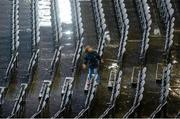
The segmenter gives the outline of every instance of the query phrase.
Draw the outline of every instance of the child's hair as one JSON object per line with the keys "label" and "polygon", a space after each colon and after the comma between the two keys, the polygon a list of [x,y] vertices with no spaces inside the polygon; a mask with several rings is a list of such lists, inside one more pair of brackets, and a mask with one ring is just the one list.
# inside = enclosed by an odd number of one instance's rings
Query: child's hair
{"label": "child's hair", "polygon": [[87,53],[90,47],[91,49],[91,46],[90,46],[89,45],[85,47],[85,53]]}

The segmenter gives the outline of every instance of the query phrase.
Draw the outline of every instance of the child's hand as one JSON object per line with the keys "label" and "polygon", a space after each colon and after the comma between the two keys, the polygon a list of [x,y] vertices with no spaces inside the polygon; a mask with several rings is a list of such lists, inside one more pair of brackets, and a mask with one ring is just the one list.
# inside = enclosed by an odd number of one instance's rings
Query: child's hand
{"label": "child's hand", "polygon": [[105,60],[101,59],[101,63],[104,63],[104,61]]}
{"label": "child's hand", "polygon": [[86,65],[84,63],[82,66],[83,69],[86,69]]}

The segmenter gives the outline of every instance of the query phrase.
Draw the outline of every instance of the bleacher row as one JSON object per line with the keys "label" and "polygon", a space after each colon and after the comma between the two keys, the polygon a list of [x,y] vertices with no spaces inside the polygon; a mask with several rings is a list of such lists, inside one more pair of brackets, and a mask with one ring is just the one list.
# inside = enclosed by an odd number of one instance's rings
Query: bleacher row
{"label": "bleacher row", "polygon": [[144,63],[145,61],[146,53],[149,47],[149,38],[151,27],[152,20],[151,19],[150,11],[149,7],[150,8],[147,3],[147,0],[137,0],[136,3],[137,8],[138,12],[141,25],[141,28],[143,32],[142,39],[141,50],[140,54],[140,58]]}
{"label": "bleacher row", "polygon": [[19,45],[19,10],[18,12],[19,6],[19,0],[14,0],[12,4],[12,50],[11,48],[12,52],[12,55],[11,60],[9,64],[6,72],[6,80],[8,80],[7,78],[9,78],[12,72],[12,69],[16,66],[15,62],[16,63],[18,55],[18,50],[17,52]]}
{"label": "bleacher row", "polygon": [[[105,46],[105,42],[110,41],[110,37],[109,32],[107,29],[107,26],[105,22],[105,18],[104,11],[102,7],[102,0],[92,0],[91,3],[91,4],[93,11],[94,18],[95,22],[97,38],[98,44],[97,48],[97,52],[100,56],[101,58],[103,55],[104,48]],[[90,75],[88,73],[86,80],[84,91],[87,92],[87,96],[86,98],[84,107],[76,117],[77,118],[86,117],[88,114],[88,112],[95,97],[97,88],[97,75],[93,75],[91,78],[91,82],[88,86],[88,79]]]}
{"label": "bleacher row", "polygon": [[[106,109],[100,117],[101,118],[113,117],[112,114],[113,116],[113,112],[115,108],[116,102],[116,100],[120,93],[121,84],[122,76],[122,69],[121,69],[117,67],[113,67],[110,72],[109,81],[110,81],[112,82],[108,83],[108,88],[111,88],[112,89],[111,94],[111,95],[108,105],[107,109]],[[110,83],[110,87],[109,85]]]}
{"label": "bleacher row", "polygon": [[[9,28],[12,26],[8,23],[10,22],[11,24],[12,20],[12,16],[11,15],[7,15],[8,12],[10,12],[10,10],[5,11],[3,10],[1,11],[0,12],[2,15],[0,16],[1,20],[0,22],[1,26],[0,31],[0,38],[1,36],[0,46],[1,50],[0,55],[2,55],[5,57],[1,57],[0,60],[1,65],[0,66],[0,74],[1,72],[0,79],[1,77],[0,81],[1,85],[0,86],[0,104],[4,103],[2,98],[4,97],[5,88],[5,84],[4,80],[5,80],[7,76],[6,71],[7,73],[7,67],[10,61],[12,55],[10,54],[12,54],[11,49],[12,45],[11,36],[12,28]],[[4,3],[2,8],[7,8],[5,7],[9,8],[11,7],[11,3],[10,2],[6,2]],[[9,35],[5,35],[5,33],[7,34]]]}
{"label": "bleacher row", "polygon": [[71,1],[72,5],[71,5],[74,12],[73,11],[74,19],[74,26],[76,37],[74,38],[78,38],[76,40],[76,46],[74,56],[72,62],[72,73],[70,77],[66,77],[63,84],[62,90],[61,92],[62,96],[60,104],[60,107],[58,111],[54,114],[52,118],[55,118],[62,117],[62,116],[68,108],[68,107],[70,104],[72,94],[73,90],[74,81],[75,73],[77,69],[77,65],[80,59],[83,48],[83,43],[84,39],[83,35],[84,31],[83,27],[81,11],[80,4],[81,3],[77,0],[73,0]]}
{"label": "bleacher row", "polygon": [[62,29],[59,16],[56,15],[60,12],[57,8],[58,7],[57,2],[56,0],[52,0],[51,3],[51,18],[52,16],[51,20],[53,29],[53,33],[55,33],[53,36],[54,41],[55,39],[55,45],[56,49],[58,49],[60,44],[60,42],[62,35]]}
{"label": "bleacher row", "polygon": [[[118,66],[111,69],[112,72],[110,73],[111,83],[112,93],[110,99],[110,104],[108,107],[100,117],[101,118],[107,117],[112,113],[110,113],[115,106],[116,102],[116,99],[120,93],[120,89],[121,79],[123,73],[121,65],[123,61],[123,54],[125,53],[128,36],[129,22],[126,8],[125,7],[124,0],[114,0],[115,9],[118,22],[119,31],[121,35],[119,46],[119,51],[117,57],[118,62]],[[149,45],[149,36],[151,22],[151,18],[148,3],[147,5],[147,0],[136,0],[136,4],[143,33],[142,34],[142,43],[141,45],[140,60],[144,63],[140,64],[140,69],[138,73],[137,84],[134,102],[131,108],[124,116],[124,118],[127,118],[133,114],[140,104],[143,97],[144,87],[146,75],[146,62],[145,64],[146,55]],[[82,21],[81,11],[80,4],[79,0],[74,0],[72,2],[76,16],[75,20],[77,36],[77,43],[72,64],[73,70],[71,77],[66,77],[64,81],[63,87],[61,92],[63,96],[61,101],[61,105],[59,110],[52,118],[62,117],[64,112],[67,108],[70,103],[74,78],[77,65],[82,53],[83,43],[84,40],[83,35],[84,31]],[[53,59],[51,63],[51,72],[50,70],[51,79],[43,81],[39,96],[40,101],[38,107],[37,112],[31,118],[41,117],[41,113],[45,108],[49,98],[50,94],[51,86],[53,82],[54,77],[61,54],[61,50],[60,41],[62,34],[62,30],[61,26],[59,22],[56,0],[51,0],[51,9],[53,32],[54,36],[53,38],[56,43],[56,47]],[[18,97],[11,114],[9,117],[18,117],[22,107],[22,102],[26,100],[26,96],[27,88],[32,79],[33,71],[38,60],[38,52],[39,54],[38,44],[40,40],[40,36],[38,16],[38,5],[37,0],[32,0],[32,28],[33,52],[28,69],[29,73],[27,83],[22,83]],[[97,33],[98,43],[99,41],[97,51],[102,58],[105,45],[106,41],[110,41],[109,31],[107,30],[107,26],[105,22],[104,14],[102,4],[102,0],[92,0],[93,14],[94,12]],[[159,8],[166,25],[166,36],[165,53],[169,53],[172,45],[173,38],[173,34],[174,20],[172,7],[169,1],[160,0],[163,2],[159,2]],[[10,77],[12,71],[15,66],[17,60],[18,54],[18,47],[19,43],[18,38],[18,34],[19,30],[18,25],[19,21],[18,20],[18,0],[13,0],[13,7],[12,22],[13,20],[12,29],[12,51],[13,55],[7,71],[7,77]],[[167,98],[169,93],[169,85],[171,69],[171,65],[170,61],[165,64],[164,70],[163,72],[161,93],[160,100],[161,98],[160,105],[151,116],[153,119],[157,114],[167,102]],[[86,117],[88,112],[88,111],[95,96],[96,90],[98,85],[96,83],[97,75],[92,75],[92,81],[88,89],[87,97],[85,103],[85,107],[75,118]],[[4,92],[2,92],[1,97],[1,104],[3,101],[2,96]]]}
{"label": "bleacher row", "polygon": [[131,107],[127,113],[122,117],[124,118],[128,118],[132,116],[140,105],[141,102],[143,98],[144,87],[145,83],[146,74],[147,68],[145,67],[140,67],[139,71],[138,72],[137,84],[136,89],[135,95],[132,107]]}
{"label": "bleacher row", "polygon": [[[105,47],[105,43],[111,42],[110,41],[110,37],[109,32],[107,28],[107,26],[105,22],[105,18],[104,11],[102,5],[102,1],[100,0],[92,0],[91,2],[93,10],[95,21],[97,35],[98,41],[98,46],[97,51],[101,57],[103,56],[103,52]],[[127,13],[126,12],[125,6],[124,4],[120,6],[118,5],[120,5],[119,1],[116,5],[117,9],[119,10],[120,14],[119,14],[117,10],[117,14],[116,14],[119,19],[119,25],[123,25],[121,27],[120,33],[122,34],[121,39],[122,39],[119,48],[120,49],[119,54],[121,54],[125,52],[124,48],[125,49],[128,31],[129,26],[128,25]],[[87,86],[87,82],[86,80],[85,88],[84,90],[88,92],[85,103],[85,108],[80,112],[76,118],[85,117],[88,115],[88,110],[90,109],[91,105],[96,93],[96,89],[98,85],[97,85],[96,81],[97,79],[97,75],[94,75],[92,78],[90,86]],[[112,79],[111,83],[113,83],[113,87],[112,94],[109,107],[107,109],[101,117],[105,117],[114,107],[115,105],[116,99],[120,91],[120,86],[122,71],[118,69],[115,69],[117,73],[117,74],[115,73],[116,76]],[[87,78],[88,80],[89,75],[88,73]],[[114,75],[113,73],[112,75]],[[121,2],[122,4],[122,1]]]}
{"label": "bleacher row", "polygon": [[[165,62],[163,70],[162,78],[161,80],[160,103],[158,107],[156,109],[150,116],[151,118],[160,117],[161,117],[163,106],[164,108],[167,103],[167,99],[169,94],[170,78],[172,67],[170,59],[170,54],[169,56],[171,45],[172,47],[173,39],[173,34],[174,28],[173,30],[174,24],[175,23],[173,23],[175,19],[171,16],[173,16],[173,10],[170,1],[166,2],[162,0],[163,1],[157,1],[159,2],[158,5],[160,5],[160,12],[166,27],[166,35],[164,52],[166,57],[164,58]],[[149,43],[149,37],[148,39],[150,28],[151,30],[150,26],[152,22],[150,18],[149,9],[149,8],[145,3],[148,1],[144,0],[137,0],[138,11],[140,17],[141,25],[142,28],[144,32],[143,33],[143,40],[142,44],[141,51],[140,59],[144,59],[140,61],[143,61],[145,65],[145,59],[147,50],[149,46],[148,41]],[[125,114],[124,118],[127,118],[132,115],[135,107],[136,109],[139,104],[140,106],[140,101],[142,100],[144,88],[143,86],[145,82],[142,79],[141,84],[138,79],[138,84],[136,90],[136,94],[133,106],[129,111],[129,112]],[[137,91],[139,84],[140,83],[141,86],[139,94],[137,94]],[[138,104],[134,106],[135,102],[138,99]],[[144,80],[145,77],[145,72],[142,75]],[[139,2],[143,3],[142,4],[138,3]],[[142,17],[143,15],[147,17]],[[139,98],[136,96],[139,95]],[[144,14],[143,12],[144,10]]]}
{"label": "bleacher row", "polygon": [[174,30],[174,20],[175,22],[174,13],[174,9],[172,7],[171,1],[169,0],[166,1],[162,0],[160,1],[156,1],[157,5],[158,9],[159,7],[160,15],[161,17],[165,27],[165,38],[164,51],[164,55],[163,72],[161,82],[160,98],[159,105],[155,110],[150,116],[152,118],[159,117],[163,114],[163,110],[166,106],[168,102],[167,101],[169,94],[170,84],[172,68],[173,67],[171,61],[171,57],[170,52],[171,54],[171,48],[173,43],[173,39],[174,35],[173,36]]}
{"label": "bleacher row", "polygon": [[105,22],[105,16],[104,11],[102,7],[102,0],[92,0],[91,3],[92,1],[92,5],[95,21],[95,23],[97,35],[98,45],[97,50],[98,54],[102,57],[104,49],[105,44],[108,40],[108,43],[111,39],[110,40],[109,29],[108,31],[107,26]]}
{"label": "bleacher row", "polygon": [[112,89],[111,93],[110,102],[109,100],[109,105],[102,115],[101,114],[100,118],[111,117],[113,113],[113,109],[115,108],[116,100],[120,93],[121,84],[122,74],[123,73],[122,69],[123,57],[126,50],[126,46],[128,37],[129,21],[126,8],[124,2],[124,0],[114,0],[114,4],[116,15],[117,21],[118,23],[119,33],[121,36],[119,42],[119,47],[118,51],[117,58],[118,63],[113,65],[110,69],[109,79],[108,84],[108,88],[110,88]]}
{"label": "bleacher row", "polygon": [[[15,117],[20,115],[21,112],[23,108],[22,106],[24,100],[25,102],[26,98],[26,95],[27,89],[30,84],[32,80],[35,66],[37,63],[38,56],[39,50],[40,49],[37,49],[38,42],[40,41],[39,32],[38,20],[37,15],[37,4],[36,0],[33,0],[31,5],[32,13],[31,22],[32,20],[32,27],[31,25],[32,31],[32,41],[33,41],[31,45],[32,45],[33,51],[29,64],[28,69],[28,73],[26,77],[26,79],[29,81],[22,83],[21,82],[20,89],[17,95],[17,99],[14,104],[11,114],[10,116],[9,114],[9,118]],[[19,3],[16,3],[16,5],[19,5]],[[18,50],[17,51],[18,53]]]}
{"label": "bleacher row", "polygon": [[114,8],[115,6],[116,15],[118,22],[119,34],[120,32],[121,36],[120,40],[118,53],[117,58],[118,56],[117,60],[121,63],[122,63],[123,57],[124,54],[126,50],[126,46],[128,37],[129,21],[127,13],[127,9],[125,7],[124,0],[114,0],[114,6],[115,4]]}
{"label": "bleacher row", "polygon": [[77,40],[76,49],[74,55],[73,62],[72,60],[73,66],[73,71],[77,66],[76,67],[77,63],[78,62],[82,52],[84,38],[83,36],[84,32],[82,20],[81,9],[79,0],[73,0],[71,1],[73,5],[73,6],[75,21],[74,20],[75,24],[77,37],[78,38]]}
{"label": "bleacher row", "polygon": [[159,114],[163,107],[167,104],[167,100],[169,93],[171,74],[172,66],[170,62],[168,65],[167,63],[166,67],[165,65],[163,69],[162,80],[161,84],[160,97],[160,103],[158,107],[156,109],[150,116],[151,118],[155,118],[155,116]]}
{"label": "bleacher row", "polygon": [[49,2],[48,7],[50,6],[50,11],[52,26],[53,36],[53,40],[55,44],[54,46],[55,48],[53,57],[51,61],[50,66],[49,72],[47,72],[50,77],[50,79],[45,79],[43,80],[39,95],[39,97],[38,97],[40,101],[39,102],[38,109],[37,107],[36,113],[30,118],[34,118],[41,117],[42,112],[45,110],[47,104],[49,99],[52,86],[57,69],[60,62],[62,48],[64,48],[60,45],[61,43],[62,33],[62,29],[59,16],[58,14],[59,12],[57,7],[57,1],[53,1],[55,0],[52,1],[47,1],[47,3]]}
{"label": "bleacher row", "polygon": [[[159,8],[161,17],[164,23],[165,28],[166,30],[165,39],[165,43],[164,52],[167,59],[168,60],[169,54],[173,43],[173,39],[174,35],[173,36],[174,30],[174,23],[175,19],[173,15],[174,15],[174,8],[173,10],[172,5],[170,1],[171,0],[166,0],[168,1],[157,1],[157,7]],[[170,61],[166,61],[168,62]]]}
{"label": "bleacher row", "polygon": [[3,82],[0,85],[1,85],[0,90],[1,90],[0,99],[1,100],[0,104],[2,104],[4,99],[3,99],[5,95],[5,94],[10,82],[10,80],[14,71],[16,67],[16,63],[18,55],[19,39],[19,10],[18,12],[19,8],[19,0],[13,0],[12,3],[12,7],[11,5],[12,9],[11,22],[12,23],[11,28],[11,58],[7,68],[5,74],[3,78]]}
{"label": "bleacher row", "polygon": [[144,87],[145,83],[146,74],[147,70],[146,65],[146,54],[149,47],[149,37],[151,28],[151,24],[152,22],[149,8],[150,8],[147,2],[147,0],[136,0],[135,2],[137,11],[139,16],[140,26],[141,24],[142,38],[140,55],[139,59],[141,63],[140,62],[140,66],[138,66],[138,72],[137,81],[135,82],[136,86],[136,90],[134,99],[132,107],[129,110],[124,116],[123,118],[128,118],[134,115],[140,105],[143,98]]}
{"label": "bleacher row", "polygon": [[[38,44],[40,40],[40,36],[38,14],[38,4],[37,0],[33,0],[31,3],[32,15],[31,19],[32,23],[32,37],[33,45],[32,43],[33,49],[33,51],[28,68],[28,73],[26,78],[27,80],[27,82],[21,83],[20,89],[18,94],[17,99],[14,104],[11,114],[9,117],[18,117],[20,114],[23,108],[22,109],[23,104],[22,102],[26,100],[26,95],[27,89],[31,82],[32,77],[34,72],[35,65],[37,64],[38,58],[39,49],[38,48]],[[18,26],[19,20],[19,10],[19,2],[18,0],[14,0],[12,6],[13,4],[12,15],[12,22],[13,20],[12,27],[12,52],[13,54],[7,70],[8,77],[10,77],[12,70],[16,65],[15,65],[17,62],[18,52],[19,40],[18,42],[19,36],[18,37],[19,31],[19,24]],[[51,84],[52,84],[50,80],[45,80],[43,83],[40,93],[39,99],[40,98],[41,99],[37,111],[38,112],[44,108],[46,103],[45,103],[49,97],[50,88]],[[52,62],[51,63],[51,69],[50,73],[52,76],[52,80],[53,78],[55,73],[56,67],[57,69],[57,64],[59,61],[61,53],[61,49],[62,47],[58,46],[60,47],[56,47]],[[55,36],[54,39],[55,41],[59,41],[61,36],[61,32],[57,30],[60,29],[61,29],[59,25],[58,28],[54,28],[54,32]],[[1,90],[1,104],[3,104],[3,99],[5,95],[5,90]],[[55,17],[53,20],[54,22],[55,20],[60,21],[57,19],[56,18],[57,16],[55,15]],[[5,89],[5,87],[1,87],[4,89]],[[8,79],[9,83],[10,82],[9,80],[11,79]],[[55,2],[54,4],[51,5],[55,5]],[[56,26],[58,25],[53,25]],[[57,45],[59,44],[58,42]]]}

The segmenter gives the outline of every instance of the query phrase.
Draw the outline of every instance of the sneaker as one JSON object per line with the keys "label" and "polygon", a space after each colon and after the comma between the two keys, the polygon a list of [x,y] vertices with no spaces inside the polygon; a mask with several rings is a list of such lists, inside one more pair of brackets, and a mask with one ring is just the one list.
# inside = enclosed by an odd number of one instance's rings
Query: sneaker
{"label": "sneaker", "polygon": [[87,82],[87,85],[90,85],[91,81],[89,79]]}
{"label": "sneaker", "polygon": [[97,81],[95,83],[96,87],[98,85],[100,85],[100,83],[101,82]]}

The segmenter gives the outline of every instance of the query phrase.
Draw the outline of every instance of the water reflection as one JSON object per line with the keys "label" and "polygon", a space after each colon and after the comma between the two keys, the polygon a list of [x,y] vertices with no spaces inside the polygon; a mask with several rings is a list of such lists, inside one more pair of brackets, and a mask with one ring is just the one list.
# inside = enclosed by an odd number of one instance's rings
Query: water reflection
{"label": "water reflection", "polygon": [[62,23],[71,24],[72,23],[71,8],[70,0],[58,0],[58,5],[60,13],[60,18]]}
{"label": "water reflection", "polygon": [[73,32],[68,30],[69,31],[62,32],[67,35],[71,35]]}
{"label": "water reflection", "polygon": [[51,18],[50,5],[50,3],[51,5],[50,0],[39,0],[38,4],[39,16],[40,22],[40,26],[51,26]]}
{"label": "water reflection", "polygon": [[67,43],[64,45],[69,46],[74,45],[71,43]]}
{"label": "water reflection", "polygon": [[[40,22],[40,26],[51,26],[51,4],[50,0],[39,0],[38,4],[39,16]],[[71,5],[69,0],[57,0],[58,5],[57,5],[60,12],[59,14],[61,22],[67,24],[72,24],[71,8]]]}

